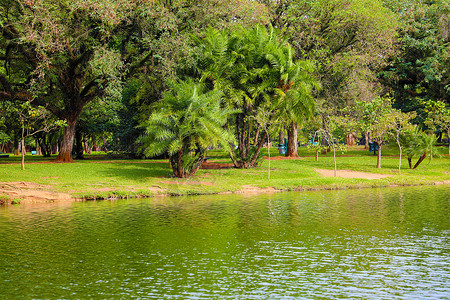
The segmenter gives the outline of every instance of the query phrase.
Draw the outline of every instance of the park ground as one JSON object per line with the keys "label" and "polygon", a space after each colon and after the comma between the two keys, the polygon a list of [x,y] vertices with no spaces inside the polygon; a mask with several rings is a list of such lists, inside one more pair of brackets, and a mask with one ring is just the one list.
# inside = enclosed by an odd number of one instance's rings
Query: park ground
{"label": "park ground", "polygon": [[137,160],[123,159],[113,154],[97,153],[93,155],[87,155],[85,160],[79,160],[72,163],[54,163],[55,157],[45,158],[38,156],[26,155],[25,170],[21,170],[20,157],[0,158],[0,202],[13,203],[59,202],[140,197],[170,196],[208,194],[244,193],[248,194],[287,191],[297,191],[402,186],[415,185],[450,184],[450,159],[447,147],[435,147],[432,160],[427,158],[416,170],[409,169],[406,157],[402,158],[402,166],[400,175],[398,169],[399,158],[397,149],[388,147],[383,148],[382,169],[376,169],[376,156],[359,146],[354,146],[343,152],[337,152],[337,176],[334,176],[333,152],[321,155],[316,162],[314,153],[306,148],[299,148],[299,158],[288,159],[278,154],[276,147],[270,150],[270,162],[267,149],[263,149],[264,159],[258,168],[250,169],[233,169],[229,157],[221,151],[209,151],[207,161],[194,177],[186,179],[179,179],[171,176],[171,170],[167,160]]}

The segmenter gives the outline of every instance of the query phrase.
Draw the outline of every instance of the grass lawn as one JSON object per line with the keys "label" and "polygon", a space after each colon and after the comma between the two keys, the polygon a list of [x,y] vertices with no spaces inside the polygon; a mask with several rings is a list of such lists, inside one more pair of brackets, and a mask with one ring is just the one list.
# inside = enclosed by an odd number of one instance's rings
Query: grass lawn
{"label": "grass lawn", "polygon": [[[0,158],[0,182],[31,182],[59,192],[67,193],[79,198],[93,199],[115,197],[151,196],[157,194],[181,195],[192,194],[202,194],[240,191],[251,186],[253,188],[273,188],[283,190],[333,189],[346,188],[375,187],[394,185],[416,185],[450,181],[450,158],[444,154],[448,151],[448,147],[435,147],[433,160],[426,159],[416,170],[409,169],[407,159],[403,157],[401,175],[398,175],[398,152],[396,148],[383,146],[382,169],[376,169],[376,156],[358,146],[349,148],[345,153],[337,152],[337,170],[349,170],[392,175],[391,177],[380,179],[366,179],[331,177],[324,177],[315,171],[315,169],[334,169],[333,152],[320,156],[316,162],[314,153],[305,148],[299,148],[300,159],[290,160],[280,159],[276,148],[271,148],[270,181],[268,177],[268,166],[269,162],[266,158],[257,169],[200,169],[194,177],[187,179],[173,178],[167,160],[114,160],[104,154],[87,155],[88,159],[65,164],[51,162],[56,157],[48,158],[26,155],[26,170],[20,170],[20,157]],[[208,153],[208,162],[231,163],[230,159],[225,153],[216,150]],[[267,149],[263,149],[263,155],[267,156]]]}

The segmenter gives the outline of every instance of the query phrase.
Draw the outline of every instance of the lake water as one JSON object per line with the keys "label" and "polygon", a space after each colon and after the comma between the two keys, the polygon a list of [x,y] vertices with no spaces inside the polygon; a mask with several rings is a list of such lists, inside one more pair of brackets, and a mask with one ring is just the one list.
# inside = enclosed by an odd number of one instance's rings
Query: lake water
{"label": "lake water", "polygon": [[25,205],[0,208],[0,299],[240,299],[335,299],[348,298],[381,299],[450,299],[450,186],[419,187],[273,194],[249,196],[237,195],[164,198],[40,205]]}

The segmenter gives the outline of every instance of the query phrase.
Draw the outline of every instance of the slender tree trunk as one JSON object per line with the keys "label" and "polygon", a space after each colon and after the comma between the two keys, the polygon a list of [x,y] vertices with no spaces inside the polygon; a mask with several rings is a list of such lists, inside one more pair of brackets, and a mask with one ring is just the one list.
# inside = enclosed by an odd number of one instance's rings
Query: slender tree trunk
{"label": "slender tree trunk", "polygon": [[412,167],[412,158],[410,157],[408,157],[408,162],[410,170]]}
{"label": "slender tree trunk", "polygon": [[[326,154],[330,149],[330,144],[327,138],[323,138],[321,142],[322,142],[322,146],[325,146],[322,149],[321,153],[324,154]],[[322,128],[323,132],[328,133],[328,128],[326,120],[326,116],[322,116]],[[325,149],[325,147],[328,147],[328,149]]]}
{"label": "slender tree trunk", "polygon": [[261,139],[258,144],[258,146],[250,162],[250,164],[248,164],[248,167],[254,167],[256,163],[256,161],[258,157],[262,146],[267,136],[267,132],[265,130],[263,136]]}
{"label": "slender tree trunk", "polygon": [[268,134],[268,142],[267,146],[268,152],[268,156],[269,160],[268,161],[268,180],[270,180],[270,158],[271,160],[270,151],[270,137]]}
{"label": "slender tree trunk", "polygon": [[57,158],[56,161],[63,162],[73,162],[72,155],[76,126],[77,121],[76,119],[67,122],[67,126],[64,129],[63,135],[63,139],[61,143],[61,147]]}
{"label": "slender tree trunk", "polygon": [[297,138],[298,132],[298,124],[294,122],[292,122],[288,128],[287,132],[288,134],[288,140],[286,152],[286,157],[298,157],[297,140],[299,139]]}
{"label": "slender tree trunk", "polygon": [[377,168],[381,168],[381,144],[377,143],[378,144],[378,148],[377,163]]}
{"label": "slender tree trunk", "polygon": [[84,159],[84,152],[82,134],[81,129],[78,125],[76,128],[75,136],[75,140],[76,144],[75,147],[76,159]]}
{"label": "slender tree trunk", "polygon": [[[281,129],[279,135],[279,145],[284,145],[284,147],[286,147],[285,142],[285,138],[284,129]],[[285,150],[287,149],[279,147],[279,154],[284,154],[286,153]],[[283,152],[284,150],[284,153]]]}
{"label": "slender tree trunk", "polygon": [[337,167],[336,158],[336,154],[334,142],[333,143],[333,151],[334,167],[334,177],[337,177]]}
{"label": "slender tree trunk", "polygon": [[397,133],[396,141],[398,145],[400,153],[399,156],[398,175],[399,174],[400,176],[401,172],[401,168],[402,152],[402,148],[400,142],[399,134]]}
{"label": "slender tree trunk", "polygon": [[448,144],[449,144],[448,148],[449,154],[449,159],[450,157],[450,127],[449,127],[447,132],[448,136]]}
{"label": "slender tree trunk", "polygon": [[443,132],[442,131],[438,133],[437,139],[437,143],[440,143],[438,144],[442,143]]}
{"label": "slender tree trunk", "polygon": [[426,151],[424,154],[419,157],[419,159],[414,166],[413,169],[416,169],[425,158],[426,158],[427,154]]}
{"label": "slender tree trunk", "polygon": [[193,176],[200,168],[206,157],[206,152],[200,156],[198,160],[194,165],[192,169],[190,170],[189,175],[189,176]]}
{"label": "slender tree trunk", "polygon": [[[250,149],[251,139],[251,128],[252,130],[251,122],[248,122],[247,133],[246,143],[246,147],[247,151]],[[259,138],[256,135],[255,139]]]}
{"label": "slender tree trunk", "polygon": [[243,115],[241,114],[237,114],[236,117],[236,135],[238,142],[239,157],[237,159],[237,163],[236,167],[242,167],[242,162],[246,157],[244,147],[245,126],[243,119]]}
{"label": "slender tree trunk", "polygon": [[255,135],[255,137],[253,145],[256,147],[258,143],[258,138],[260,133],[261,127],[262,126],[258,125]]}
{"label": "slender tree trunk", "polygon": [[365,150],[369,149],[369,133],[367,130],[365,133],[365,145],[364,149],[367,149]]}
{"label": "slender tree trunk", "polygon": [[24,130],[25,132],[24,126],[22,121],[22,127],[21,144],[22,155],[21,164],[21,169],[24,170],[25,170],[25,154],[26,152],[24,138]]}
{"label": "slender tree trunk", "polygon": [[183,151],[181,148],[178,153],[177,168],[177,177],[182,178],[184,177],[182,166],[182,161]]}

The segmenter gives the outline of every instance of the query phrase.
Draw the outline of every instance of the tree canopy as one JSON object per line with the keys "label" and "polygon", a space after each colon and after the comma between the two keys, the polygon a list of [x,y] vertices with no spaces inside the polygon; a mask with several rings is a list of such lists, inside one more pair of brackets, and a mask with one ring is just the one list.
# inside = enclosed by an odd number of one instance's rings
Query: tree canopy
{"label": "tree canopy", "polygon": [[[225,140],[235,166],[245,168],[257,166],[261,148],[274,134],[287,135],[287,156],[297,156],[297,132],[312,116],[325,133],[337,119],[346,119],[348,124],[360,124],[341,128],[349,140],[360,132],[382,144],[391,129],[383,128],[383,138],[376,137],[380,126],[402,113],[415,112],[413,122],[431,138],[434,134],[441,143],[450,133],[447,119],[450,106],[450,3],[445,0],[428,1],[412,0],[285,0],[281,1],[259,0],[112,0],[104,1],[82,0],[5,0],[0,2],[0,131],[2,144],[11,143],[17,149],[22,126],[19,116],[14,112],[24,104],[44,108],[66,126],[58,133],[39,132],[36,137],[49,154],[47,144],[51,141],[58,150],[58,161],[71,161],[75,151],[78,158],[95,143],[100,143],[110,149],[138,154],[138,136],[146,136],[154,142],[158,141],[173,160],[174,172],[178,177],[194,173],[208,146],[219,145],[217,140],[196,136],[194,128],[201,128],[199,123],[189,123],[192,128],[174,126],[174,136],[165,140],[154,132],[170,124],[156,121],[161,112],[175,124],[186,122],[182,111],[200,102],[217,112],[216,129],[229,136]],[[194,160],[193,165],[180,171],[169,144],[175,141],[175,130],[192,134],[195,142],[179,139],[185,148],[183,162]],[[371,122],[360,108],[374,108],[381,99],[391,99],[393,104],[382,113],[375,113],[378,124]],[[194,109],[191,118],[213,121],[213,117]],[[144,149],[146,155],[159,154],[147,140]]]}

